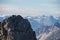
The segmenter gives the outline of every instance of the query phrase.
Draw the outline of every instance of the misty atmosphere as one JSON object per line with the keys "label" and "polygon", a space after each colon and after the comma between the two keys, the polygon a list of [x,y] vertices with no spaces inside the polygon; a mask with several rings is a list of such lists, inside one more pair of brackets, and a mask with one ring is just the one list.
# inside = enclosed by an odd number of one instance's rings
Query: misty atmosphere
{"label": "misty atmosphere", "polygon": [[60,40],[60,0],[0,0],[0,40]]}

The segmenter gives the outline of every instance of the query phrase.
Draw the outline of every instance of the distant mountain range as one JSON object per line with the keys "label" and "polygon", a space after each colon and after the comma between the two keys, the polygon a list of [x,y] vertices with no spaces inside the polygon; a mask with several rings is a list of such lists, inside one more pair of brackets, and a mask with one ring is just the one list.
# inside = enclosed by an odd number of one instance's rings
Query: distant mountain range
{"label": "distant mountain range", "polygon": [[34,30],[37,28],[40,28],[42,26],[50,26],[54,24],[56,22],[60,22],[60,17],[48,16],[43,15],[43,16],[32,17],[30,16],[24,17],[27,18],[29,20]]}
{"label": "distant mountain range", "polygon": [[[28,16],[24,17],[24,18],[29,20],[31,25],[33,29],[36,33],[36,36],[38,40],[59,40],[60,36],[58,36],[56,35],[59,34],[60,35],[60,17],[48,16],[42,15],[44,16],[34,16],[36,17]],[[3,16],[5,17],[0,17],[0,21],[1,23],[3,19],[8,18],[8,16]],[[53,34],[54,34],[54,35],[53,36]]]}
{"label": "distant mountain range", "polygon": [[8,16],[0,16],[0,21],[1,23],[4,19],[10,17]]}
{"label": "distant mountain range", "polygon": [[[60,36],[57,36],[57,34],[60,34],[59,32],[60,32],[59,28],[60,29],[60,17],[54,17],[54,16],[45,16],[44,14],[43,16],[38,16],[38,17],[31,17],[31,16],[28,16],[24,18],[27,18],[30,21],[31,24],[33,29],[34,29],[35,32],[36,32],[37,40],[59,40]],[[57,36],[57,37],[56,36]]]}

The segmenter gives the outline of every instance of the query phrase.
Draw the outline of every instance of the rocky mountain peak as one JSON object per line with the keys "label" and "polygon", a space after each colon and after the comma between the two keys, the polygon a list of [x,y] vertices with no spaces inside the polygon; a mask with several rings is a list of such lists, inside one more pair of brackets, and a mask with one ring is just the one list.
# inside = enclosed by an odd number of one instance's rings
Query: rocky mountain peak
{"label": "rocky mountain peak", "polygon": [[3,30],[1,30],[3,34],[2,38],[0,39],[3,40],[1,39],[6,40],[38,40],[36,38],[35,31],[33,31],[33,29],[31,27],[30,22],[26,19],[25,19],[21,16],[20,15],[16,16],[17,15],[12,15],[12,16],[4,20],[3,21],[1,25],[3,26],[1,26]]}

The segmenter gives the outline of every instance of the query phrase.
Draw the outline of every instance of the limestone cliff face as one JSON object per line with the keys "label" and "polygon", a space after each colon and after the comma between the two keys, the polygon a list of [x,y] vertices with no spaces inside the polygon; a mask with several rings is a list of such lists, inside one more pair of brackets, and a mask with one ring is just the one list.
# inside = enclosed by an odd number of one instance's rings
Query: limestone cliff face
{"label": "limestone cliff face", "polygon": [[35,31],[33,31],[29,22],[27,19],[25,19],[19,15],[17,16],[14,15],[10,17],[4,20],[3,20],[2,24],[3,30],[3,40],[37,40],[35,35]]}

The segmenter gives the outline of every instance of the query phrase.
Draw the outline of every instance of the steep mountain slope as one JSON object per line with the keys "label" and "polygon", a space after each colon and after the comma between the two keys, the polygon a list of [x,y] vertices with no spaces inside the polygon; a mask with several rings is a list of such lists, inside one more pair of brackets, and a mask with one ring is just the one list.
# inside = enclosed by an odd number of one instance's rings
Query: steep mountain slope
{"label": "steep mountain slope", "polygon": [[[37,39],[40,40],[60,40],[60,23],[58,23],[56,22],[55,24],[48,28],[47,26],[47,30],[45,26],[44,29],[41,30],[44,30],[44,32],[42,31],[38,36],[37,34]],[[37,31],[36,33],[38,34]],[[45,31],[45,29],[46,29],[46,30]],[[38,32],[39,32],[39,31],[38,30]],[[47,31],[47,32],[46,33],[46,31]]]}
{"label": "steep mountain slope", "polygon": [[0,39],[3,40],[38,40],[36,38],[35,31],[33,31],[33,29],[31,27],[30,23],[26,18],[25,20],[22,16],[18,15],[19,16],[14,15],[12,16],[7,18],[2,21],[4,22],[1,22],[1,24],[0,28],[2,28],[1,32],[2,30],[3,32],[2,31],[3,35],[0,36],[1,38]]}

